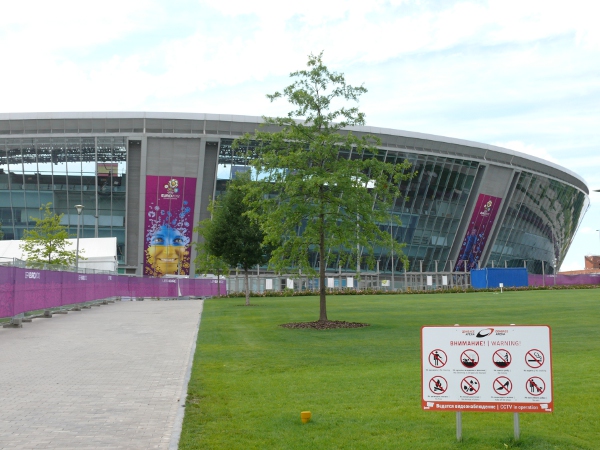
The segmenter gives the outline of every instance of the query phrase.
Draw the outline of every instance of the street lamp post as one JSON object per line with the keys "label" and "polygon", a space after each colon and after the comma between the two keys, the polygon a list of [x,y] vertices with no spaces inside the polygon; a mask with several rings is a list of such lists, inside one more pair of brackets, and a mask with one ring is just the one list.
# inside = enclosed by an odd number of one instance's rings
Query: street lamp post
{"label": "street lamp post", "polygon": [[81,216],[84,206],[82,205],[75,205],[75,207],[77,211],[78,216],[77,227],[76,250],[76,257],[75,268],[77,273],[78,273],[79,251],[80,227],[81,217]]}

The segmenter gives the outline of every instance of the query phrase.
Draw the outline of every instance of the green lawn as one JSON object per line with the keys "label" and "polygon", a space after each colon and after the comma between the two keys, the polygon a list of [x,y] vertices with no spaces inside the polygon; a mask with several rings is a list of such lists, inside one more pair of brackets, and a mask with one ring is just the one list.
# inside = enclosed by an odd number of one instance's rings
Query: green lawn
{"label": "green lawn", "polygon": [[[189,389],[180,449],[262,449],[266,448],[361,449],[393,448],[410,449],[599,449],[600,444],[600,289],[578,290],[387,296],[329,296],[328,301],[328,319],[367,322],[371,327],[327,331],[283,329],[278,324],[316,320],[318,316],[318,297],[253,298],[254,307],[242,307],[243,299],[211,300],[205,302]],[[463,443],[457,443],[455,436],[455,413],[422,411],[420,405],[420,328],[424,325],[492,325],[509,324],[546,324],[552,326],[555,412],[551,414],[520,414],[521,441],[513,442],[512,413],[463,413]],[[306,426],[300,422],[300,412],[304,410],[311,410],[314,419]]]}

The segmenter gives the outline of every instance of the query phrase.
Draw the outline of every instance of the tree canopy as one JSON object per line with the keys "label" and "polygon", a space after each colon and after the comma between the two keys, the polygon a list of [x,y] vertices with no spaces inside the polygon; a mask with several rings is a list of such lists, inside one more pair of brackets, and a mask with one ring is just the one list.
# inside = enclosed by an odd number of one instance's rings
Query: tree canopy
{"label": "tree canopy", "polygon": [[40,207],[43,217],[39,218],[31,217],[30,219],[35,221],[35,227],[29,231],[25,229],[20,247],[27,257],[27,264],[32,267],[39,267],[45,264],[71,266],[75,264],[77,256],[75,251],[67,250],[69,235],[66,227],[60,224],[64,214],[55,214],[50,210],[51,202]]}
{"label": "tree canopy", "polygon": [[277,131],[258,130],[252,135],[245,135],[234,143],[237,153],[246,152],[254,169],[254,181],[248,186],[245,200],[249,206],[249,216],[260,222],[266,244],[273,246],[270,264],[276,271],[285,271],[291,268],[307,273],[315,273],[312,258],[317,258],[319,271],[320,308],[319,321],[327,321],[325,279],[326,267],[336,268],[335,263],[359,260],[371,267],[375,264],[374,249],[392,249],[402,259],[401,244],[392,240],[388,231],[391,220],[400,223],[390,212],[400,194],[399,182],[412,176],[409,163],[396,164],[388,163],[378,150],[379,140],[367,134],[351,132],[350,126],[365,125],[365,115],[354,106],[345,106],[350,101],[354,102],[368,90],[362,86],[354,87],[346,83],[344,75],[329,70],[322,61],[322,54],[308,56],[307,69],[291,73],[295,81],[281,92],[267,96],[272,102],[284,97],[294,108],[284,117],[264,117],[264,124]]}
{"label": "tree canopy", "polygon": [[263,244],[264,236],[258,223],[255,219],[247,215],[248,207],[243,201],[249,181],[249,174],[243,173],[238,173],[235,179],[230,182],[225,193],[211,203],[212,218],[202,221],[196,229],[204,240],[196,247],[199,251],[199,261],[223,263],[231,267],[240,267],[244,270],[246,291],[246,305],[249,305],[249,291],[248,272],[252,267],[265,261],[266,248]]}

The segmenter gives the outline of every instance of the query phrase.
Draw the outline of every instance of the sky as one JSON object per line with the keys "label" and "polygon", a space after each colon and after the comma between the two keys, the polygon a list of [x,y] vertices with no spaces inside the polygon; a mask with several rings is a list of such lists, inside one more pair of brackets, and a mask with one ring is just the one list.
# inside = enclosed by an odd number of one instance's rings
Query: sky
{"label": "sky", "polygon": [[[347,82],[368,88],[358,106],[366,115],[367,125],[428,133],[497,145],[552,161],[584,177],[591,191],[600,188],[600,34],[594,0],[549,1],[527,0],[454,1],[380,0],[305,0],[301,2],[229,0],[106,0],[98,2],[32,0],[27,2],[4,2],[0,19],[0,46],[2,53],[0,112],[125,111],[187,112],[275,116],[287,113],[289,106],[283,101],[270,102],[265,96],[290,84],[289,72],[305,68],[307,55],[322,52],[328,68],[345,74]],[[582,269],[585,254],[600,254],[600,193],[590,192],[591,204],[560,270]]]}

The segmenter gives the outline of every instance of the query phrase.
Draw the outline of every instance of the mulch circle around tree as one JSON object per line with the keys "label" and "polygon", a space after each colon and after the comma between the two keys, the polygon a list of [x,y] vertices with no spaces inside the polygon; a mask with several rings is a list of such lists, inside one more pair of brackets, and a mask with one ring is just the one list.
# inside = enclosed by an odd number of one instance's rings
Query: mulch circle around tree
{"label": "mulch circle around tree", "polygon": [[281,327],[295,329],[313,329],[322,330],[344,328],[359,328],[369,326],[371,324],[363,323],[340,321],[314,321],[316,322],[311,322],[289,323],[280,325]]}

